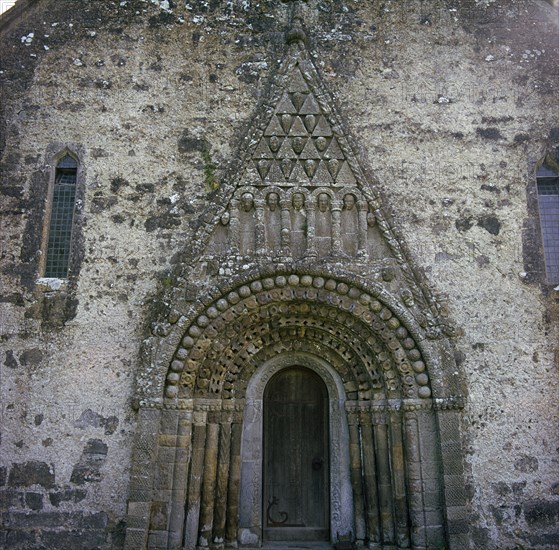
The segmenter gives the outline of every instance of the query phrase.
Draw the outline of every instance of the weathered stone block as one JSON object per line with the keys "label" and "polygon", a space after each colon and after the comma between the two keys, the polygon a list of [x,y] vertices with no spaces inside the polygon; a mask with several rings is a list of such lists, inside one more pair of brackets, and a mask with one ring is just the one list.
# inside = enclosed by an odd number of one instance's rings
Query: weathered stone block
{"label": "weathered stone block", "polygon": [[135,529],[129,526],[126,531],[125,543],[124,550],[136,550],[144,547],[147,536],[147,530],[141,529]]}
{"label": "weathered stone block", "polygon": [[8,530],[10,531],[4,532],[5,538],[4,548],[17,549],[28,549],[37,548],[36,544],[39,545],[39,536],[40,532],[23,530]]}
{"label": "weathered stone block", "polygon": [[45,548],[55,548],[58,550],[76,550],[76,548],[80,548],[84,550],[93,550],[104,546],[107,541],[107,533],[103,530],[72,530],[68,531],[43,531],[41,534],[41,541]]}
{"label": "weathered stone block", "polygon": [[169,434],[173,436],[176,436],[178,428],[179,415],[179,411],[167,411],[163,410],[165,411],[161,411],[161,415],[160,419],[161,423],[161,434]]}
{"label": "weathered stone block", "polygon": [[134,501],[131,499],[128,504],[128,508],[127,512],[129,517],[133,517],[148,518],[150,513],[151,508],[151,504],[150,500],[144,501]]}
{"label": "weathered stone block", "polygon": [[168,523],[168,518],[169,506],[167,501],[161,502],[157,501],[152,502],[149,526],[150,530],[161,531],[166,531]]}
{"label": "weathered stone block", "polygon": [[168,534],[166,531],[150,531],[149,533],[147,547],[150,550],[162,550],[167,548]]}
{"label": "weathered stone block", "polygon": [[12,489],[5,488],[0,491],[0,501],[2,504],[4,509],[15,508],[24,508],[24,494],[23,492]]}
{"label": "weathered stone block", "polygon": [[559,501],[539,501],[524,504],[523,508],[524,512],[524,516],[528,525],[548,528],[552,526],[557,526],[559,519]]}
{"label": "weathered stone block", "polygon": [[40,485],[47,489],[51,489],[55,482],[54,467],[43,462],[35,461],[30,461],[23,463],[16,463],[12,465],[8,480],[8,484],[13,487],[28,487],[34,485]]}
{"label": "weathered stone block", "polygon": [[41,493],[29,492],[25,492],[25,505],[32,510],[37,511],[41,510],[43,507],[43,499],[44,495]]}
{"label": "weathered stone block", "polygon": [[49,498],[50,502],[53,506],[58,507],[62,502],[71,501],[75,503],[82,501],[87,495],[87,491],[82,489],[75,489],[67,488],[62,491],[49,493]]}

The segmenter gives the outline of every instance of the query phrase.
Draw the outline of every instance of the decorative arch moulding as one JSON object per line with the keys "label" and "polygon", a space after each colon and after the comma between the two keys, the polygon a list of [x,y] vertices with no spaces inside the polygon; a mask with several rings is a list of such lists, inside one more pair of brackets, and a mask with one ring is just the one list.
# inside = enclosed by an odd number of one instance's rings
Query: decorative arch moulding
{"label": "decorative arch moulding", "polygon": [[[454,368],[450,368],[451,353],[442,357],[435,343],[444,344],[445,339],[440,333],[430,332],[419,325],[413,312],[379,284],[369,282],[355,276],[331,277],[319,270],[314,270],[314,274],[293,270],[274,275],[270,273],[246,275],[236,282],[214,290],[208,298],[200,300],[185,317],[175,314],[175,325],[167,324],[167,336],[160,341],[158,367],[161,391],[138,391],[137,405],[141,406],[189,409],[192,397],[201,397],[204,392],[195,383],[206,357],[197,347],[200,340],[206,346],[241,320],[245,325],[252,318],[252,325],[257,326],[268,321],[266,316],[273,315],[273,310],[281,305],[285,309],[276,311],[276,317],[292,318],[291,327],[304,327],[305,337],[316,344],[320,338],[312,331],[335,332],[337,327],[323,328],[329,315],[342,327],[344,344],[354,346],[371,338],[382,341],[382,346],[400,366],[396,374],[402,387],[408,386],[408,393],[395,400],[406,410],[429,408],[459,408],[463,406],[463,393]],[[243,344],[226,339],[222,345],[225,350],[234,342],[239,354],[246,353],[245,346],[254,347],[254,334]],[[359,323],[361,334],[353,334],[344,326],[349,323]],[[433,389],[431,371],[435,373],[435,379],[440,380],[441,372],[448,379]],[[186,396],[179,393],[180,386],[191,385],[194,393]],[[380,349],[361,352],[361,356],[377,357]],[[220,389],[218,394],[210,396],[214,400],[222,398],[231,399],[232,395],[223,396]],[[225,376],[232,363],[222,366],[221,376]],[[215,351],[211,357],[212,364],[217,364]],[[361,401],[370,401],[366,394],[360,397]],[[282,339],[297,341],[283,334]],[[262,349],[274,346],[261,343]],[[154,332],[159,333],[160,326],[154,326]],[[237,328],[235,334],[243,337]],[[221,388],[223,380],[216,385]]]}

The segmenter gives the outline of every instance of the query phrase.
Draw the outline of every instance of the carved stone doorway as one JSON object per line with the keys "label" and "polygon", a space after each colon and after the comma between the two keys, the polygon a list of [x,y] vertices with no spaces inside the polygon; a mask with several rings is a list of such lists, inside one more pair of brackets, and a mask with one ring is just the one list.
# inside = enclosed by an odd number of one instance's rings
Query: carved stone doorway
{"label": "carved stone doorway", "polygon": [[298,367],[291,367],[278,372],[267,385],[264,396],[264,507],[265,511],[263,537],[265,541],[311,540],[316,541],[329,539],[329,507],[328,398],[327,389],[319,376],[309,369]]}
{"label": "carved stone doorway", "polygon": [[[216,291],[212,300],[178,322],[161,357],[155,380],[150,362],[137,385],[150,391],[140,400],[139,431],[135,442],[126,549],[157,548],[195,550],[202,548],[261,547],[267,536],[264,466],[266,389],[277,374],[292,369],[307,369],[326,386],[328,417],[327,436],[328,482],[325,512],[330,544],[347,538],[367,547],[424,550],[441,547],[457,550],[467,547],[466,502],[460,439],[460,399],[452,356],[444,341],[426,339],[409,312],[381,288],[353,278],[338,279],[319,273],[286,272],[276,276],[246,275],[241,283]],[[318,548],[324,543],[312,541],[305,544]]]}

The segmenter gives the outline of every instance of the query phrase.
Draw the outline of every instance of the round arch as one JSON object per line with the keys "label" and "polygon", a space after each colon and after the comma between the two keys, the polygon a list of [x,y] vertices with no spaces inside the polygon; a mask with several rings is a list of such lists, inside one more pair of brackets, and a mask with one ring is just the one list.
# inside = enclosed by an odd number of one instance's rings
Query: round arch
{"label": "round arch", "polygon": [[[192,548],[224,544],[255,544],[262,526],[261,493],[258,482],[258,458],[247,458],[258,444],[258,421],[248,422],[261,398],[265,375],[300,357],[320,375],[329,388],[331,416],[338,431],[332,456],[339,466],[333,467],[331,537],[350,532],[354,538],[364,543],[422,549],[434,544],[451,544],[449,517],[465,507],[458,409],[461,405],[460,384],[453,359],[445,339],[427,339],[425,330],[416,322],[417,312],[409,309],[381,285],[354,276],[334,277],[321,271],[307,272],[292,270],[250,273],[235,283],[214,290],[191,307],[188,313],[153,328],[163,336],[151,353],[145,350],[146,363],[138,378],[139,430],[135,445],[129,509],[131,523],[127,537],[132,549],[150,545],[150,536],[154,546]],[[343,502],[348,513],[337,512]]]}
{"label": "round arch", "polygon": [[243,497],[240,508],[239,537],[240,543],[256,545],[261,542],[262,518],[263,426],[263,403],[265,388],[272,377],[282,370],[296,365],[308,368],[317,374],[326,386],[328,393],[329,410],[330,484],[330,524],[331,540],[336,540],[337,533],[344,534],[353,533],[353,502],[350,475],[350,458],[348,445],[340,447],[340,442],[349,440],[348,427],[345,409],[345,391],[341,378],[328,362],[307,352],[296,351],[283,353],[268,360],[255,372],[247,386],[241,452],[241,487],[240,492]]}
{"label": "round arch", "polygon": [[[419,328],[410,313],[389,303],[391,298],[382,289],[374,288],[377,292],[330,278],[294,274],[256,279],[241,285],[218,298],[192,316],[169,365],[165,383],[165,396],[168,401],[212,394],[219,397],[224,389],[225,379],[234,358],[246,359],[246,354],[237,353],[247,340],[254,350],[268,328],[289,324],[310,328],[318,323],[318,330],[327,321],[333,338],[337,337],[351,348],[358,343],[380,342],[392,361],[393,375],[383,378],[399,380],[401,397],[427,399],[433,396],[424,354],[427,350]],[[237,350],[229,355],[223,355],[215,362],[224,349]],[[366,356],[375,356],[367,350]]]}

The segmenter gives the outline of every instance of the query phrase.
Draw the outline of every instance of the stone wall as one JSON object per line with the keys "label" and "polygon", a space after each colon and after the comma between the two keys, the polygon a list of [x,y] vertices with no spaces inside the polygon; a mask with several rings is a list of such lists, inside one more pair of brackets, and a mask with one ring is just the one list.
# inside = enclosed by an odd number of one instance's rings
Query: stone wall
{"label": "stone wall", "polygon": [[[1,541],[7,547],[52,547],[117,548],[122,547],[133,436],[137,421],[133,398],[142,341],[150,334],[150,324],[170,305],[160,298],[173,283],[173,272],[201,222],[200,213],[232,176],[230,167],[280,61],[291,5],[277,2],[90,2],[24,1],[0,20],[2,51],[0,69],[2,124],[0,128],[2,287],[0,297],[2,427],[0,480],[5,527]],[[540,1],[466,1],[451,5],[441,0],[373,3],[310,0],[301,7],[314,62],[337,103],[365,165],[370,167],[392,212],[392,220],[448,316],[456,323],[455,358],[467,377],[468,401],[462,418],[472,515],[472,546],[477,548],[552,547],[559,545],[557,465],[557,293],[544,279],[533,171],[546,152],[559,145],[556,7]],[[79,209],[74,270],[67,281],[37,283],[46,196],[54,156],[66,147],[79,157],[84,200]]]}

